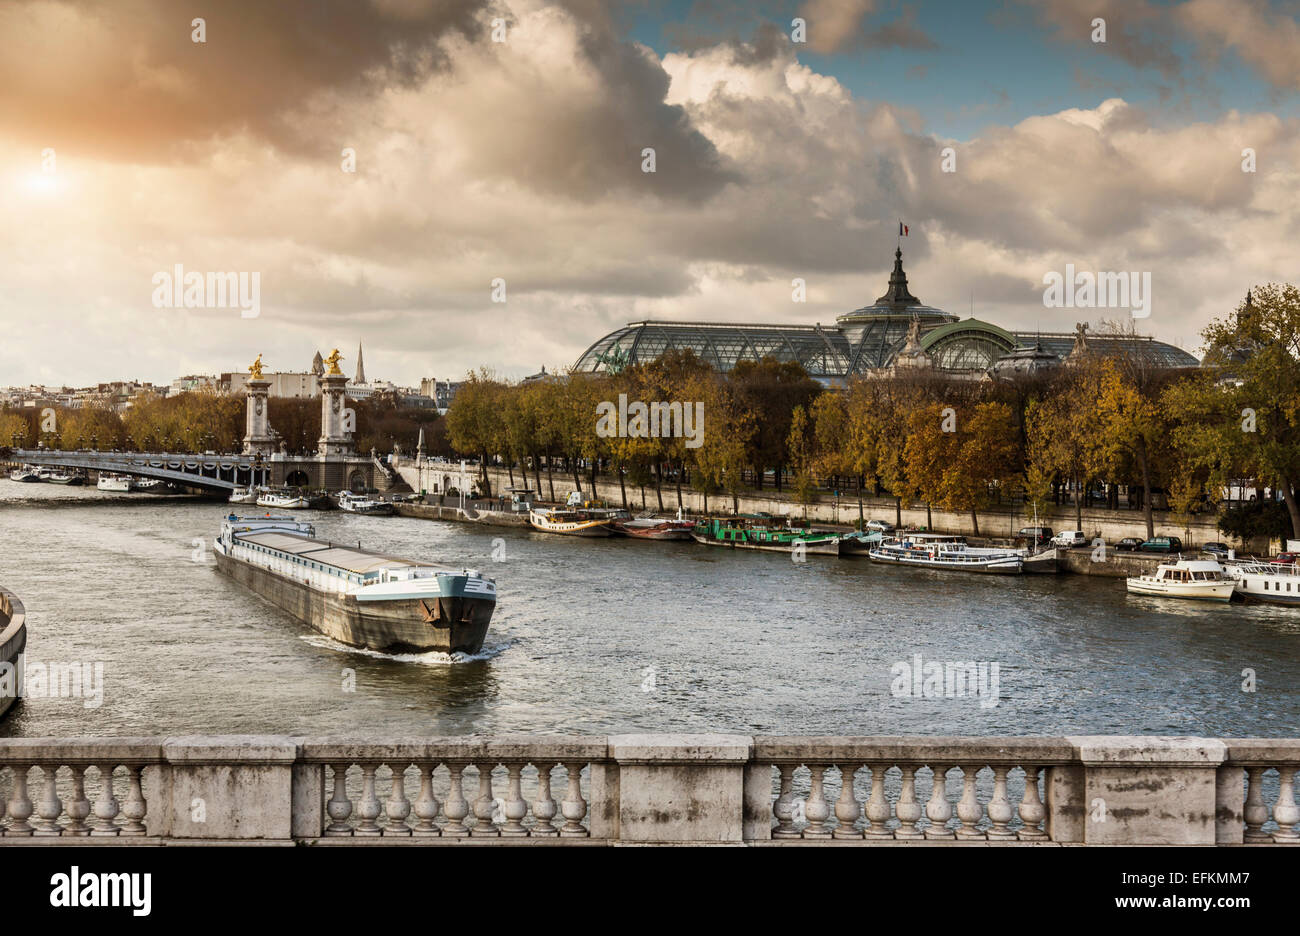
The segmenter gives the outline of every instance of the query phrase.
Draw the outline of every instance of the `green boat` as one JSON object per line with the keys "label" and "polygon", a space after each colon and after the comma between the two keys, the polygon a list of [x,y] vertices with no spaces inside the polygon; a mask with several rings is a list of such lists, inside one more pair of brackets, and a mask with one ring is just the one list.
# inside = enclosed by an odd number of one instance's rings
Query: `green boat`
{"label": "green boat", "polygon": [[724,518],[710,518],[699,521],[691,531],[692,538],[702,544],[737,548],[789,552],[799,549],[801,543],[803,552],[830,555],[840,555],[842,535],[838,533],[794,527],[783,524],[768,516],[743,516]]}

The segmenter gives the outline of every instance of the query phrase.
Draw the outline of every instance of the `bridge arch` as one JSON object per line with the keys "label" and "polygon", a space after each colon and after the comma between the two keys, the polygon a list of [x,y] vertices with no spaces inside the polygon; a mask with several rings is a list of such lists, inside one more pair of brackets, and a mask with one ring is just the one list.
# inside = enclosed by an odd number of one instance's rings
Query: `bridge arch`
{"label": "bridge arch", "polygon": [[300,469],[295,469],[287,474],[285,478],[285,484],[289,487],[308,487],[310,484],[310,477],[306,472]]}

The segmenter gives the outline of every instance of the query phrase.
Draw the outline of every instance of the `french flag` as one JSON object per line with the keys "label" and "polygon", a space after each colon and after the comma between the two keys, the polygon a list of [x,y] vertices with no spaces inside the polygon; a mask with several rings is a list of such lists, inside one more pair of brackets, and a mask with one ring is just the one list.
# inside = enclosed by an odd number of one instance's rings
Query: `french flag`
{"label": "french flag", "polygon": [[908,226],[899,221],[899,236],[908,236]]}

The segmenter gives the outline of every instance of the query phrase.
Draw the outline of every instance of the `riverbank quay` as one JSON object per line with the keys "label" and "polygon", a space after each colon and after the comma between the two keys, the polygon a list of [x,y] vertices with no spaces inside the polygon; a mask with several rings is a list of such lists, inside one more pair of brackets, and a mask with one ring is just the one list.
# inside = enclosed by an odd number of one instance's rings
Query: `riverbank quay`
{"label": "riverbank quay", "polygon": [[[977,535],[969,512],[946,511],[915,503],[901,507],[901,527],[950,534],[1009,540],[1022,528],[1039,524],[1058,531],[1082,529],[1091,541],[1099,536],[1110,544],[1129,536],[1147,538],[1143,511],[1084,508],[1080,528],[1073,506],[1048,507],[1035,517],[1020,506],[1000,505],[979,512],[979,531]],[[789,496],[748,491],[735,500],[728,494],[705,496],[685,486],[681,492],[681,507],[691,515],[730,514],[736,506],[741,514],[764,513],[801,522],[852,528],[859,516],[857,498],[849,491],[837,499],[823,496],[817,503],[802,505]],[[1189,522],[1166,511],[1153,511],[1155,535],[1179,535],[1190,550],[1197,544],[1224,540],[1213,518],[1194,516]],[[673,514],[679,505],[677,487],[665,485],[662,490],[663,511],[654,487],[626,487],[629,510]],[[863,499],[863,517],[897,523],[900,515],[892,498],[870,497]],[[593,498],[622,507],[622,492],[616,480],[597,478]],[[510,475],[504,468],[488,467],[487,473],[494,492],[510,487]],[[1262,538],[1240,551],[1261,554],[1276,552],[1283,546],[1275,539],[1271,544]],[[571,489],[572,476],[555,475],[556,493]],[[582,477],[584,493],[593,495],[590,475]],[[516,482],[523,478],[522,471],[515,470]]]}
{"label": "riverbank quay", "polygon": [[19,658],[24,652],[27,637],[25,607],[15,594],[0,586],[0,718],[6,713],[18,697],[17,682],[19,675]]}
{"label": "riverbank quay", "polygon": [[600,737],[479,736],[366,740],[247,736],[92,739],[65,738],[0,739],[0,845],[78,843],[149,844],[239,842],[274,844],[578,845],[715,844],[748,845],[1299,845],[1294,779],[1300,764],[1300,739],[1222,739],[1143,736],[1015,737],[787,737],[713,734],[629,734]]}

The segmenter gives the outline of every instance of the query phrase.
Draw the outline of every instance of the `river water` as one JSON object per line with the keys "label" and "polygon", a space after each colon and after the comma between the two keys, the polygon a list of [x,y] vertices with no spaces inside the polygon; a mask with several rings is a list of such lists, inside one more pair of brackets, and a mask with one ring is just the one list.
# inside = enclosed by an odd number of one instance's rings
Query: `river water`
{"label": "river water", "polygon": [[[1127,596],[1121,580],[1070,576],[983,577],[874,566],[864,559],[807,558],[673,543],[582,539],[434,521],[305,512],[320,536],[456,567],[475,566],[498,581],[499,603],[482,655],[455,660],[436,654],[390,659],[336,645],[215,571],[209,546],[227,509],[217,502],[0,481],[0,582],[20,596],[28,611],[27,665],[76,662],[93,673],[80,698],[28,697],[0,723],[0,736],[257,733],[366,735],[666,731],[862,735],[1026,735],[1159,733],[1216,736],[1295,736],[1300,720],[1300,610],[1235,605],[1219,607]],[[922,662],[987,663],[988,696],[899,695],[895,664]],[[1254,671],[1255,692],[1243,691],[1243,670]],[[92,675],[102,663],[101,698]]]}

